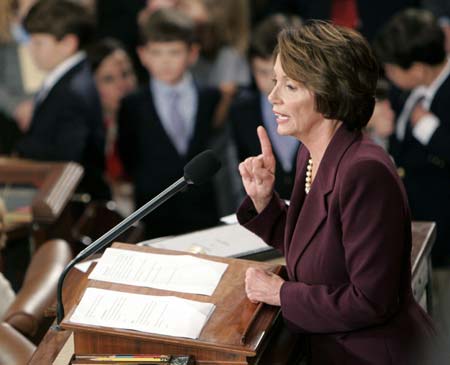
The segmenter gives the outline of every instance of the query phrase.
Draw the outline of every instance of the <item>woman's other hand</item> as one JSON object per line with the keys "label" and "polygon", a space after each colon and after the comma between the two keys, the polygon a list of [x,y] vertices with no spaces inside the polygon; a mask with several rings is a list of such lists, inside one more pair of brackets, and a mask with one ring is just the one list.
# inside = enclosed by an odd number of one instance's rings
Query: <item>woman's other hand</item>
{"label": "woman's other hand", "polygon": [[239,165],[239,171],[241,175],[244,187],[246,192],[251,199],[258,213],[260,213],[268,204],[272,198],[275,178],[275,166],[276,164],[269,138],[266,131],[263,127],[259,126],[257,129],[258,136],[260,141],[262,153],[257,156],[248,158]]}
{"label": "woman's other hand", "polygon": [[284,281],[281,277],[271,272],[264,271],[256,268],[250,268],[246,270],[245,288],[248,299],[252,302],[255,303],[261,302],[276,306],[280,306],[280,291]]}

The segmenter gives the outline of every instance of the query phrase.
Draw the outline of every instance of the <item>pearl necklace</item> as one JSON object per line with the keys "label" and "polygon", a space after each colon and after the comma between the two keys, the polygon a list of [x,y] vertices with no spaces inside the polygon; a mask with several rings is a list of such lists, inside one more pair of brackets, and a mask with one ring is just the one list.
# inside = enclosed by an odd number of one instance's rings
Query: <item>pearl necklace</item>
{"label": "pearl necklace", "polygon": [[311,188],[312,178],[312,171],[313,163],[312,158],[309,158],[307,168],[305,182],[305,193],[308,194]]}

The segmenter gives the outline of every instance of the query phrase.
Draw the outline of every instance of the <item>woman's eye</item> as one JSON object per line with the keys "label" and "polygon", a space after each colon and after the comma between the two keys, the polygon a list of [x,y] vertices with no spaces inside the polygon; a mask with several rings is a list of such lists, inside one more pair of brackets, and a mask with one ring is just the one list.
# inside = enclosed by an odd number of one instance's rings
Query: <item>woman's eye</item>
{"label": "woman's eye", "polygon": [[288,89],[294,91],[292,90],[296,90],[296,87],[294,85],[288,84],[286,86]]}

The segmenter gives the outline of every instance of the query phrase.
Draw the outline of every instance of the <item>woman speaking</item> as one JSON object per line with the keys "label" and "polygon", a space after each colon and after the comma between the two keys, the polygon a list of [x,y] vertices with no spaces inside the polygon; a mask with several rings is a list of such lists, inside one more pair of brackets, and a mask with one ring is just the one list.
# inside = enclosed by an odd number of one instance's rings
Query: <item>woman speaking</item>
{"label": "woman speaking", "polygon": [[359,33],[322,22],[312,22],[301,27],[283,30],[279,35],[274,68],[274,87],[268,98],[273,106],[279,135],[295,136],[303,144],[298,153],[295,183],[289,208],[274,191],[275,161],[266,131],[260,126],[257,131],[263,154],[246,159],[239,167],[247,196],[238,211],[239,222],[271,245],[282,251],[286,260],[288,279],[256,269],[248,269],[246,277],[246,293],[251,301],[280,306],[285,321],[294,332],[310,334],[310,364],[393,364],[397,365],[424,364],[424,350],[434,338],[434,328],[428,316],[415,301],[412,294],[410,261],[411,243],[411,221],[404,188],[388,155],[360,132],[373,113],[375,88],[378,76],[378,67],[368,44]]}

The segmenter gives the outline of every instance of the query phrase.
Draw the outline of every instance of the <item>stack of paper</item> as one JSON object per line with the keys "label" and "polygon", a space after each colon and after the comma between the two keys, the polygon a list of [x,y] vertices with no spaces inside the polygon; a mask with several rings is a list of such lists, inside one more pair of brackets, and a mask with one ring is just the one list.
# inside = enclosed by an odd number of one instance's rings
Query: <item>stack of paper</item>
{"label": "stack of paper", "polygon": [[145,246],[195,253],[200,253],[222,257],[239,257],[266,251],[273,250],[262,239],[239,224],[229,224],[177,236],[164,238],[157,240],[144,241],[141,244]]}
{"label": "stack of paper", "polygon": [[[89,325],[126,329],[130,329],[158,334],[191,338],[197,338],[215,307],[214,304],[188,300],[172,296],[156,296],[128,293],[88,287],[70,319],[71,322]],[[212,295],[228,265],[223,263],[198,258],[188,255],[165,255],[112,248],[108,248],[103,255],[90,275],[89,279],[168,290],[186,293]]]}

